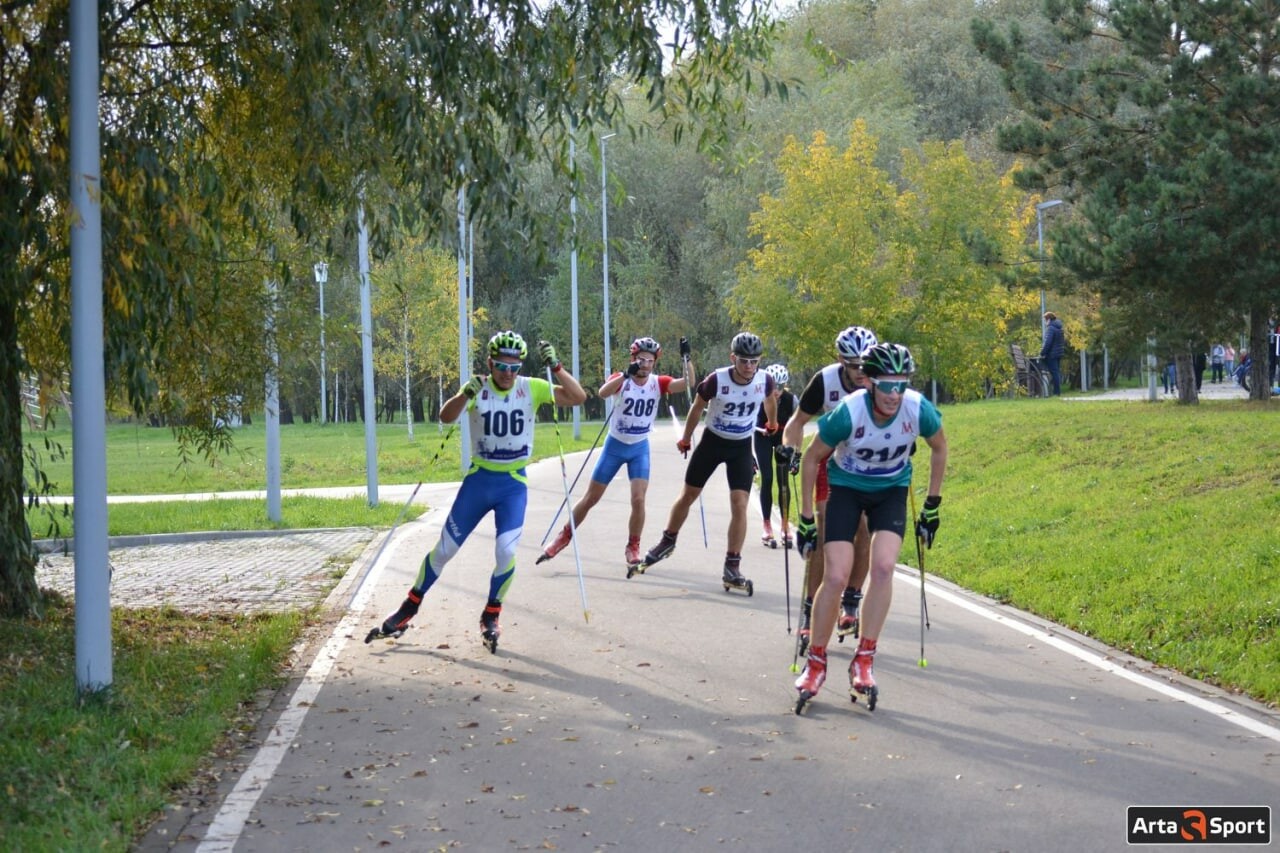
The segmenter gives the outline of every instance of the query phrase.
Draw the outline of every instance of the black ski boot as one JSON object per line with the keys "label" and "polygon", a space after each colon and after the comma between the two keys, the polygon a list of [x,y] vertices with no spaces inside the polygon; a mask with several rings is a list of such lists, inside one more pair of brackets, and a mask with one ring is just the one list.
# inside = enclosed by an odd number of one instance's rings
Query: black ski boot
{"label": "black ski boot", "polygon": [[399,609],[385,620],[380,627],[372,629],[365,638],[365,643],[369,644],[375,639],[382,637],[397,638],[403,635],[409,626],[410,621],[418,612],[422,599],[421,594],[411,589]]}
{"label": "black ski boot", "polygon": [[502,603],[490,600],[482,612],[480,619],[480,625],[483,644],[492,653],[496,653],[499,638],[501,631],[499,619]]}
{"label": "black ski boot", "polygon": [[841,611],[837,625],[837,638],[842,644],[846,636],[857,636],[860,624],[859,615],[859,606],[863,596],[861,590],[847,588],[842,592]]}
{"label": "black ski boot", "polygon": [[637,566],[636,571],[643,573],[650,566],[668,557],[674,551],[677,534],[663,530],[659,543],[648,551],[641,563]]}
{"label": "black ski boot", "polygon": [[741,558],[740,554],[727,554],[724,566],[722,580],[724,589],[727,593],[731,588],[744,590],[749,597],[753,595],[754,588],[752,581],[748,580],[740,573],[739,568]]}

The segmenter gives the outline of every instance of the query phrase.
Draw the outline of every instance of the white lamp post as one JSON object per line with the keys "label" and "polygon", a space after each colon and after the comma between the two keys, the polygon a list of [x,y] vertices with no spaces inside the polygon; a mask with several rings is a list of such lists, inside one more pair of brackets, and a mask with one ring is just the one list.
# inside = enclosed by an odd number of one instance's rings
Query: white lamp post
{"label": "white lamp post", "polygon": [[1046,299],[1043,278],[1044,251],[1043,246],[1043,215],[1044,211],[1062,204],[1063,200],[1057,199],[1040,202],[1036,206],[1038,249],[1039,267],[1041,281],[1040,294],[1040,311],[1042,319],[1042,332],[1045,325],[1044,315],[1046,311]]}
{"label": "white lamp post", "polygon": [[[612,132],[600,138],[602,199],[603,289],[603,332],[604,354],[604,376],[606,380],[611,374],[611,356],[609,290],[607,178],[606,142],[618,134]],[[606,400],[606,415],[611,411],[614,399],[611,395]]]}
{"label": "white lamp post", "polygon": [[320,339],[320,425],[326,424],[327,393],[326,380],[325,310],[324,305],[324,286],[327,281],[327,262],[319,262],[314,265],[314,273],[319,289]]}

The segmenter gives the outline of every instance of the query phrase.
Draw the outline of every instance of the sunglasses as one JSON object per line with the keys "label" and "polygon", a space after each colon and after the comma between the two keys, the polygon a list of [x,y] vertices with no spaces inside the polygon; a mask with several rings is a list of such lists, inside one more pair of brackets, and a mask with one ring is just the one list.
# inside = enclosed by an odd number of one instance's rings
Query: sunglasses
{"label": "sunglasses", "polygon": [[858,370],[862,370],[865,362],[861,359],[842,359],[843,364]]}
{"label": "sunglasses", "polygon": [[755,366],[759,364],[761,359],[757,358],[747,358],[735,356],[735,360],[740,364],[751,366]]}
{"label": "sunglasses", "polygon": [[887,394],[892,394],[894,393],[901,394],[905,391],[909,384],[908,380],[875,380],[873,384],[881,392]]}
{"label": "sunglasses", "polygon": [[517,373],[521,368],[523,363],[509,363],[494,361],[492,364],[495,371],[506,373]]}

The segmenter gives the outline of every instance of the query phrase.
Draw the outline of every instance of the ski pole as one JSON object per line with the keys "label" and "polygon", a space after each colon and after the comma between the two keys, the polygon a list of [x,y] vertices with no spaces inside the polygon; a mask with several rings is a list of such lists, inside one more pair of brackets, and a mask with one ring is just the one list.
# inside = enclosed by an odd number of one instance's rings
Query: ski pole
{"label": "ski pole", "polygon": [[[570,487],[570,493],[575,488],[580,477],[588,463],[600,439],[606,430],[613,413],[616,407],[610,409],[604,422]],[[558,522],[559,517],[567,504],[567,498],[559,507],[549,527],[539,543],[543,547]]]}
{"label": "ski pole", "polygon": [[[698,498],[704,542],[704,548],[709,548],[705,509],[701,492],[700,491]],[[669,406],[669,412],[673,420],[673,427],[676,433],[678,442],[684,439],[679,418],[673,406]]]}
{"label": "ski pole", "polygon": [[[687,376],[692,373],[693,367],[689,350],[687,338],[681,338],[681,352]],[[705,550],[709,548],[708,533],[705,514],[705,509],[701,493],[699,493],[699,506]],[[693,404],[693,388],[686,380],[686,390],[691,409]],[[674,408],[671,409],[673,418],[675,418]]]}
{"label": "ski pole", "polygon": [[[551,366],[546,365],[547,383],[552,387],[552,418],[558,447],[561,471],[565,492],[565,504],[568,504],[570,497],[570,489],[562,443],[558,427],[558,419],[555,412],[554,389]],[[581,601],[583,606],[584,620],[589,623],[589,612],[584,579],[576,535],[576,526],[573,519],[573,512],[569,513],[569,521],[575,561],[578,575]]]}
{"label": "ski pole", "polygon": [[[420,479],[413,489],[383,541],[369,564],[371,568],[376,565],[392,537],[399,524],[400,524],[425,480]],[[428,468],[433,467],[447,445],[456,423],[450,425],[437,451],[428,464]]]}
{"label": "ski pole", "polygon": [[[915,537],[920,577],[920,601],[921,617],[920,640],[920,656],[917,664],[922,668],[927,667],[927,660],[925,656],[925,630],[930,627],[929,622],[925,592],[925,566],[921,538],[918,528],[915,528]],[[909,486],[909,494],[913,519],[917,519],[914,492]]]}

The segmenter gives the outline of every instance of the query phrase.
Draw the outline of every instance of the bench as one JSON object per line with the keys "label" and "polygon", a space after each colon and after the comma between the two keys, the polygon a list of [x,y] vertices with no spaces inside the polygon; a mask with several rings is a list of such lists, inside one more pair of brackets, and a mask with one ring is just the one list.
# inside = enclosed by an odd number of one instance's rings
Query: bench
{"label": "bench", "polygon": [[1010,344],[1010,353],[1014,364],[1015,376],[1015,381],[1019,388],[1025,390],[1028,396],[1039,397],[1048,397],[1051,386],[1051,378],[1047,370],[1043,367],[1038,358],[1028,358],[1023,350],[1018,344]]}

